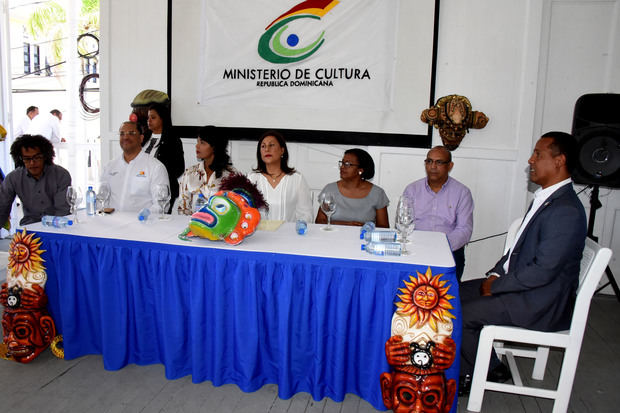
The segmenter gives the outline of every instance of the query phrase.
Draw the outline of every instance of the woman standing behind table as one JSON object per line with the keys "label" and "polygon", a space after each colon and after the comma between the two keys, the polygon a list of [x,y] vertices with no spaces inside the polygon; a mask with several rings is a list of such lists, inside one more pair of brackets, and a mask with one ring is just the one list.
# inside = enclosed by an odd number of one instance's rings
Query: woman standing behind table
{"label": "woman standing behind table", "polygon": [[187,169],[181,179],[180,194],[180,201],[178,207],[178,214],[190,215],[194,212],[193,208],[195,201],[201,192],[206,200],[219,191],[221,180],[235,171],[230,162],[230,157],[227,151],[228,141],[215,126],[206,126],[199,129],[196,146],[196,156],[201,162]]}
{"label": "woman standing behind table", "polygon": [[289,156],[285,140],[278,131],[268,131],[263,134],[258,142],[256,154],[258,167],[248,175],[248,179],[255,184],[262,193],[269,205],[269,211],[261,211],[263,219],[294,221],[300,219],[311,222],[313,213],[309,187],[302,175],[293,168],[288,166],[288,160]]}
{"label": "woman standing behind table", "polygon": [[183,173],[185,169],[183,146],[180,138],[172,133],[172,125],[169,108],[162,104],[152,104],[148,109],[147,125],[152,134],[148,142],[144,144],[143,151],[159,160],[165,166],[169,179],[169,187],[171,195],[170,206],[167,212],[170,213],[173,205],[179,194],[179,186],[178,179]]}
{"label": "woman standing behind table", "polygon": [[[323,189],[318,199],[321,199],[322,194],[330,192],[335,195],[336,203],[336,209],[331,218],[331,224],[360,226],[369,221],[374,221],[377,227],[389,228],[387,208],[389,201],[383,189],[369,182],[374,176],[374,163],[371,156],[364,150],[356,148],[345,151],[343,159],[338,162],[340,169],[340,180],[329,184]],[[319,207],[315,223],[327,223],[327,217]]]}

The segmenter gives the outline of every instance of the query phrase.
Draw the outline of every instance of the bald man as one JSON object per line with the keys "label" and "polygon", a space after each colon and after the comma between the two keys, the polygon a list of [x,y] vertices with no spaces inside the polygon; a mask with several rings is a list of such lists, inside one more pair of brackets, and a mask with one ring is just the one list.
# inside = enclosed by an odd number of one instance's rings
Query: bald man
{"label": "bald man", "polygon": [[413,201],[415,216],[415,229],[420,230],[444,232],[447,237],[455,260],[457,277],[460,282],[464,269],[465,261],[464,248],[471,238],[473,227],[473,212],[474,204],[470,190],[464,185],[448,175],[454,166],[450,152],[445,146],[435,146],[428,152],[425,161],[426,177],[412,183],[405,188],[403,196]]}

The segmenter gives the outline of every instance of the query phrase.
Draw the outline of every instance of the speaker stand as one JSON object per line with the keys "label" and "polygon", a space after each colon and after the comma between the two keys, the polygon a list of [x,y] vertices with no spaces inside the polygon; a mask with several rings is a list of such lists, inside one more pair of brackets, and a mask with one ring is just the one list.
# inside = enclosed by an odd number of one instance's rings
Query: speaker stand
{"label": "speaker stand", "polygon": [[[590,209],[588,225],[588,229],[587,236],[596,242],[598,242],[598,237],[594,236],[593,232],[596,214],[597,209],[601,208],[602,205],[599,199],[599,185],[593,184],[595,185],[591,185],[592,190],[590,198]],[[609,281],[603,285],[596,290],[595,294],[599,292],[610,284],[618,300],[620,301],[620,290],[612,272],[608,265],[605,272]]]}

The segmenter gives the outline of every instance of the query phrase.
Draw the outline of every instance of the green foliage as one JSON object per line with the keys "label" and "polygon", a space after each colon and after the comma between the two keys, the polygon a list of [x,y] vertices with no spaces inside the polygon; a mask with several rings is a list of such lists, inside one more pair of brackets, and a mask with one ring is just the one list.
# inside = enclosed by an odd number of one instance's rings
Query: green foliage
{"label": "green foliage", "polygon": [[[66,12],[62,5],[54,1],[48,1],[37,6],[28,20],[26,24],[26,29],[36,42],[48,41],[52,41],[52,50],[55,62],[59,62],[63,60],[63,41],[65,37]],[[78,21],[78,33],[99,32],[99,0],[82,0],[82,4]]]}

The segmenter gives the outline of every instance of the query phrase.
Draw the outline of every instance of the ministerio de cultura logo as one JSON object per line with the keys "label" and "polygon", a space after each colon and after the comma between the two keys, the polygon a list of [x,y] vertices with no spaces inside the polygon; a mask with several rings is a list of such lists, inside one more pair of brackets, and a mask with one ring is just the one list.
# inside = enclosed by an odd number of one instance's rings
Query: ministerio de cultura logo
{"label": "ministerio de cultura logo", "polygon": [[277,18],[265,28],[265,32],[260,38],[258,45],[258,53],[264,60],[278,64],[297,62],[306,59],[317,51],[325,41],[324,37],[325,31],[322,31],[317,38],[312,41],[305,47],[295,48],[300,42],[299,36],[295,33],[291,33],[283,40],[283,35],[286,31],[290,22],[300,19],[315,19],[319,20],[340,2],[337,0],[306,0],[292,8],[288,11]]}

